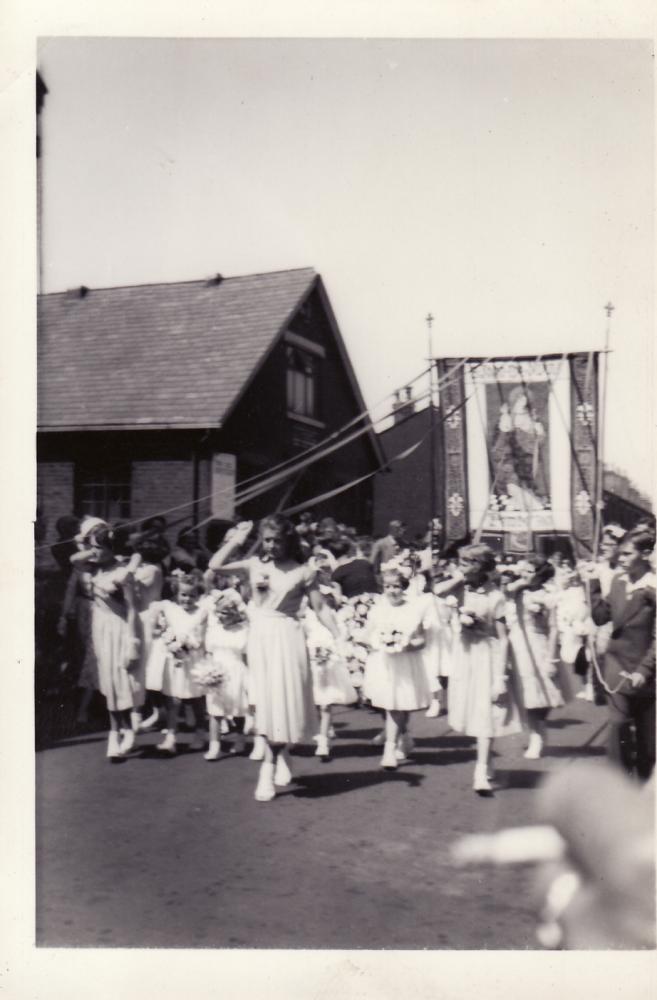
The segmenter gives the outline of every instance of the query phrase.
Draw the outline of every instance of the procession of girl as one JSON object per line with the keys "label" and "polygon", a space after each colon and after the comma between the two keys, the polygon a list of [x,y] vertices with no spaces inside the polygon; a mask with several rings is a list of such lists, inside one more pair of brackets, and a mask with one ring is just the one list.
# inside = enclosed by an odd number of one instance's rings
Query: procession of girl
{"label": "procession of girl", "polygon": [[[549,747],[549,715],[579,694],[590,698],[589,675],[595,675],[611,706],[614,760],[646,779],[654,766],[654,582],[650,561],[655,537],[642,527],[626,534],[615,525],[605,528],[602,560],[578,565],[532,555],[505,563],[486,544],[468,544],[438,557],[397,546],[376,576],[368,568],[366,547],[347,532],[328,531],[313,545],[290,520],[276,514],[255,525],[246,521],[229,530],[205,571],[188,564],[162,572],[163,559],[151,530],[136,533],[126,548],[107,523],[92,517],[81,523],[64,615],[71,616],[76,593],[84,603],[86,645],[84,685],[96,685],[106,702],[110,726],[106,756],[113,762],[134,755],[140,732],[166,726],[156,750],[165,757],[177,754],[180,711],[187,710],[195,728],[192,744],[210,763],[222,757],[222,738],[231,734],[230,753],[244,754],[251,733],[251,758],[259,763],[254,794],[258,802],[270,802],[293,778],[287,751],[315,738],[317,758],[330,763],[334,706],[366,706],[382,715],[380,767],[393,772],[413,755],[412,715],[421,710],[434,719],[444,710],[451,730],[475,739],[475,759],[471,788],[480,796],[490,796],[496,787],[491,758],[494,740],[526,732],[525,758],[536,761]],[[627,602],[637,607],[630,639],[622,639]],[[614,665],[614,688],[604,683],[603,656]]]}

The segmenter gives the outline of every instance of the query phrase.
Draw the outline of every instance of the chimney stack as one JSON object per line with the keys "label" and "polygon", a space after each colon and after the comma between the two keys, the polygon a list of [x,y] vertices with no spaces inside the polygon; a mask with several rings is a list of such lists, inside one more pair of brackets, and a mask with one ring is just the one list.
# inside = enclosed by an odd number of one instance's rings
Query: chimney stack
{"label": "chimney stack", "polygon": [[405,398],[402,397],[402,391],[396,391],[394,401],[392,406],[394,423],[396,425],[402,422],[409,417],[415,412],[415,403],[410,386],[406,386],[403,391],[405,394]]}

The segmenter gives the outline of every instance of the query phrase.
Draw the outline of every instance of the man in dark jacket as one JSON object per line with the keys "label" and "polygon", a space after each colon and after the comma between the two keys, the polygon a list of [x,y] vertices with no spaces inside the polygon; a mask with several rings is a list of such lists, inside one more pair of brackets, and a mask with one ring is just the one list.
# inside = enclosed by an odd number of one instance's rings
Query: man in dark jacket
{"label": "man in dark jacket", "polygon": [[598,586],[594,580],[591,590],[593,621],[600,625],[612,621],[613,631],[604,659],[604,679],[606,684],[610,726],[609,757],[628,771],[634,771],[644,780],[650,777],[655,763],[655,579],[648,561],[654,545],[654,537],[650,532],[634,531],[625,536],[618,553],[618,562],[621,572],[614,577],[607,600],[603,599]]}

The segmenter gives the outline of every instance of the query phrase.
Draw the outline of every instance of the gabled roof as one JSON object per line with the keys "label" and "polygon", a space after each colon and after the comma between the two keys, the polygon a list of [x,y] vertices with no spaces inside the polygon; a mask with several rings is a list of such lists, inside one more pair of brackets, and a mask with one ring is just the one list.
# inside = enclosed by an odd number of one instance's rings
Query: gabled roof
{"label": "gabled roof", "polygon": [[41,295],[38,304],[38,429],[46,431],[110,429],[218,427],[226,417],[303,300],[319,280],[313,268],[300,269],[212,280],[81,290]]}

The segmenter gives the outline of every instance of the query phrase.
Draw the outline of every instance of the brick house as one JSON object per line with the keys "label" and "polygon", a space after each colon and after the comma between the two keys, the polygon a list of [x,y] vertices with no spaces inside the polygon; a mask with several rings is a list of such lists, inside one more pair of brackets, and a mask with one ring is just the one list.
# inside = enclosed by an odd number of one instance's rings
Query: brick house
{"label": "brick house", "polygon": [[[53,542],[56,518],[72,512],[133,521],[179,506],[169,517],[181,527],[197,525],[209,517],[230,518],[233,484],[269,469],[326,438],[366,409],[321,277],[309,268],[210,280],[69,291],[39,296],[38,308],[37,514],[42,543]],[[377,436],[370,431],[262,495],[237,505],[236,516],[254,518],[304,501],[375,470],[384,462]],[[329,512],[367,531],[371,527],[373,481],[369,479],[314,509],[318,516]]]}

